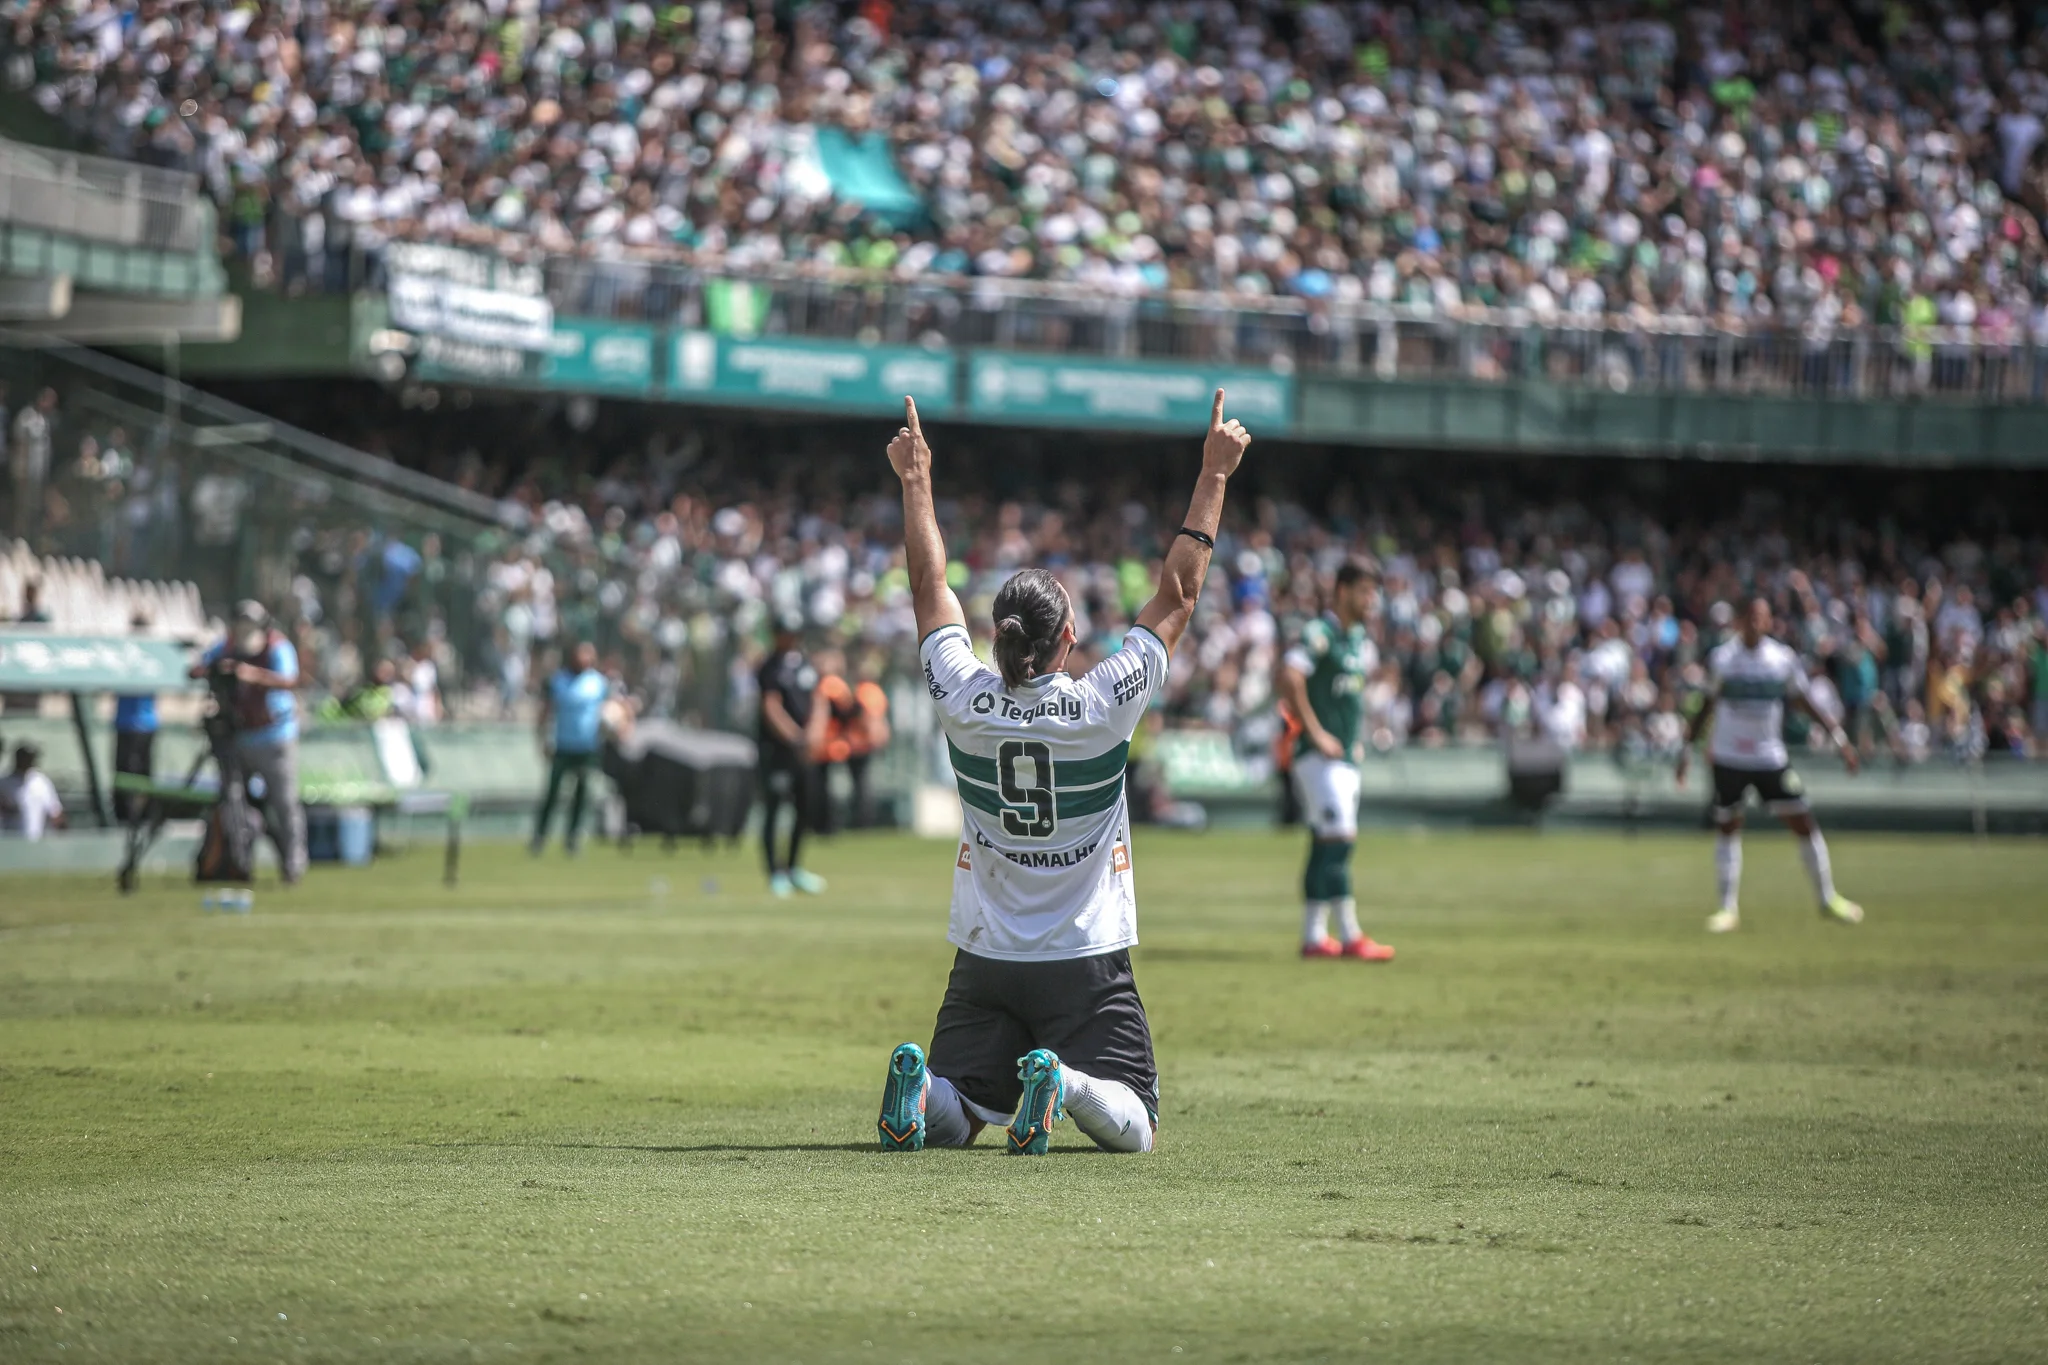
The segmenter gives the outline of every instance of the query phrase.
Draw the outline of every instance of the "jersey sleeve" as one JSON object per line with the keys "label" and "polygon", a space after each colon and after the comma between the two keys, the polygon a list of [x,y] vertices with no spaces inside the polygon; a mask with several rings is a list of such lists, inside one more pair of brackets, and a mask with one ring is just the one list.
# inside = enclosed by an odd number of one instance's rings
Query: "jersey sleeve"
{"label": "jersey sleeve", "polygon": [[1326,621],[1312,620],[1305,624],[1296,643],[1288,649],[1283,657],[1285,665],[1305,677],[1313,672],[1317,661],[1328,653],[1332,645],[1332,636]]}
{"label": "jersey sleeve", "polygon": [[999,685],[1000,677],[974,654],[968,632],[963,625],[951,624],[937,628],[924,638],[919,651],[925,686],[943,716],[965,715],[974,694],[986,686]]}
{"label": "jersey sleeve", "polygon": [[1081,684],[1112,729],[1126,739],[1130,737],[1166,681],[1170,658],[1161,637],[1143,626],[1133,626],[1125,635],[1122,648],[1093,666],[1081,679]]}

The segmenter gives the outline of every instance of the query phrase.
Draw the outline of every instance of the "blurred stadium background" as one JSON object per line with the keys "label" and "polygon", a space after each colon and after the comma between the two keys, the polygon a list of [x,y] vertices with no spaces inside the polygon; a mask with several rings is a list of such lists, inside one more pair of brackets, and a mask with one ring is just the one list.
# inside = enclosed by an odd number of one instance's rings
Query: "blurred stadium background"
{"label": "blurred stadium background", "polygon": [[[1095,1358],[2042,1360],[2047,1177],[2041,843],[2048,794],[2048,10],[1967,0],[1502,0],[1424,5],[1367,0],[0,0],[0,738],[39,746],[72,828],[0,847],[0,1357],[213,1360],[244,1350],[313,1359],[947,1360],[1009,1336]],[[994,1148],[881,1157],[871,1124],[885,1048],[930,1024],[950,850],[883,833],[811,845],[829,895],[777,901],[748,848],[559,860],[472,849],[454,886],[417,851],[200,915],[187,879],[199,821],[163,842],[134,896],[115,889],[114,692],[161,689],[157,777],[183,775],[205,744],[182,667],[245,598],[265,603],[301,658],[299,780],[327,855],[349,852],[341,811],[388,810],[387,843],[526,837],[549,772],[534,732],[545,680],[586,639],[640,718],[751,735],[773,624],[798,617],[811,658],[881,690],[892,725],[865,810],[834,767],[835,818],[949,835],[950,776],[917,668],[885,442],[914,393],[933,439],[951,575],[976,623],[1013,567],[1052,566],[1079,607],[1083,665],[1114,642],[1152,587],[1216,386],[1258,438],[1233,489],[1209,585],[1132,766],[1143,892],[1141,971],[1169,1099],[1155,1155],[1011,1162]],[[1816,727],[1787,735],[1868,925],[1850,934],[1811,915],[1789,840],[1752,838],[1745,933],[1709,938],[1708,793],[1671,777],[1708,652],[1760,593],[1866,761],[1852,781]],[[1354,557],[1379,566],[1359,901],[1397,965],[1303,963],[1295,951],[1300,836],[1286,835],[1272,667]]]}
{"label": "blurred stadium background", "polygon": [[[0,621],[22,616],[34,582],[52,636],[120,636],[140,609],[156,636],[199,643],[239,597],[268,603],[303,657],[308,800],[388,782],[355,704],[387,659],[429,775],[506,830],[534,805],[544,765],[528,736],[537,685],[585,638],[646,715],[746,731],[769,622],[790,613],[891,697],[895,739],[876,765],[876,820],[906,826],[945,763],[918,689],[884,440],[908,391],[933,426],[955,576],[976,620],[1010,568],[1045,562],[1068,579],[1092,650],[1114,642],[1149,587],[1212,386],[1261,442],[1230,510],[1209,595],[1137,757],[1141,815],[1177,823],[1269,821],[1281,814],[1271,667],[1347,555],[1381,565],[1367,817],[1387,821],[1697,822],[1704,796],[1672,788],[1669,764],[1733,602],[1765,593],[1873,767],[1859,782],[1807,767],[1831,825],[1993,831],[2048,824],[2048,448],[2048,88],[2035,16],[1982,5],[1741,5],[1059,4],[65,5],[24,0],[1,31],[0,247],[9,473],[0,530]],[[101,805],[74,734],[107,749],[106,709],[16,690],[0,731],[38,740],[79,826]],[[198,744],[173,725],[160,770]]]}

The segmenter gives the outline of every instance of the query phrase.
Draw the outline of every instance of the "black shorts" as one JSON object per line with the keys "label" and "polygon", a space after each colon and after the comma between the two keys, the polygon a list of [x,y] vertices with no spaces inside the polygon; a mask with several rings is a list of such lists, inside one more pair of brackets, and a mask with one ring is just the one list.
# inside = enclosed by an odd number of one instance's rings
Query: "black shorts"
{"label": "black shorts", "polygon": [[1740,813],[1748,790],[1754,789],[1760,802],[1773,814],[1793,814],[1808,810],[1803,784],[1798,774],[1789,767],[1766,770],[1741,769],[1715,764],[1712,769],[1714,789],[1714,812],[1718,816]]}
{"label": "black shorts", "polygon": [[1137,1093],[1157,1123],[1158,1079],[1147,1019],[1134,982],[1128,950],[1087,957],[1049,961],[1003,961],[958,951],[933,1033],[928,1065],[933,1073],[950,1081],[963,1097],[989,1112],[1012,1115],[1021,1098],[1018,1061],[1033,1048],[1046,1047],[1087,1076],[1123,1082]]}
{"label": "black shorts", "polygon": [[757,772],[764,798],[779,796],[785,799],[800,799],[807,791],[805,784],[810,781],[810,765],[795,750],[765,740],[760,744]]}
{"label": "black shorts", "polygon": [[[115,737],[114,769],[117,774],[139,776],[148,779],[153,777],[153,753],[156,731],[117,732]],[[142,799],[118,790],[112,798],[116,817],[125,821],[140,811]]]}

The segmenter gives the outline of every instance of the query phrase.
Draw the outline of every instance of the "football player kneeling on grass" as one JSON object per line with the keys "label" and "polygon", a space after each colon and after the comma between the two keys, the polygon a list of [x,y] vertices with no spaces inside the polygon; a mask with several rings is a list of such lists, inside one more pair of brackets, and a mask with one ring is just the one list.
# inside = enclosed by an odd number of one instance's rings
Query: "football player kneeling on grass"
{"label": "football player kneeling on grass", "polygon": [[1044,569],[1023,569],[1002,586],[993,603],[995,670],[975,657],[960,602],[945,581],[947,558],[933,503],[930,453],[912,400],[887,454],[902,483],[906,552],[927,688],[939,710],[963,807],[947,936],[957,952],[928,1053],[906,1041],[892,1053],[877,1130],[884,1150],[966,1145],[985,1124],[1005,1125],[1011,1154],[1041,1154],[1057,1121],[1067,1116],[1102,1149],[1127,1152],[1151,1151],[1158,1118],[1158,1081],[1147,1020],[1133,980],[1128,949],[1137,942],[1129,817],[1124,778],[1130,739],[1167,676],[1170,655],[1189,621],[1211,557],[1228,481],[1251,438],[1240,424],[1223,418],[1224,393],[1217,390],[1190,509],[1166,556],[1159,587],[1116,652],[1076,679],[1065,670],[1076,636],[1072,603],[1060,582]]}

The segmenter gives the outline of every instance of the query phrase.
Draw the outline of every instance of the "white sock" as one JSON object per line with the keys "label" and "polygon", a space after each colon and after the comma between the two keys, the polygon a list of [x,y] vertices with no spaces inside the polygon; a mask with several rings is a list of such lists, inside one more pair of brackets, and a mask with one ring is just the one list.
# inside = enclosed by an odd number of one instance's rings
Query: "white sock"
{"label": "white sock", "polygon": [[1835,894],[1829,855],[1821,830],[1816,825],[1805,839],[1797,841],[1801,858],[1822,904],[1830,902]]}
{"label": "white sock", "polygon": [[1715,861],[1721,908],[1725,911],[1734,911],[1737,907],[1742,865],[1741,834],[1720,833],[1717,838],[1715,850]]}
{"label": "white sock", "polygon": [[1333,903],[1337,913],[1339,937],[1346,945],[1360,940],[1363,936],[1357,917],[1356,904],[1354,897],[1346,896]]}
{"label": "white sock", "polygon": [[1304,944],[1312,944],[1320,942],[1327,937],[1327,925],[1330,909],[1330,902],[1312,899],[1305,903],[1305,913],[1303,933]]}
{"label": "white sock", "polygon": [[948,1080],[927,1072],[925,1110],[927,1146],[946,1147],[966,1146],[974,1130],[958,1093]]}
{"label": "white sock", "polygon": [[1136,1092],[1125,1083],[1090,1077],[1063,1063],[1064,1107],[1076,1126],[1105,1150],[1142,1153],[1152,1150],[1154,1133],[1150,1115]]}

